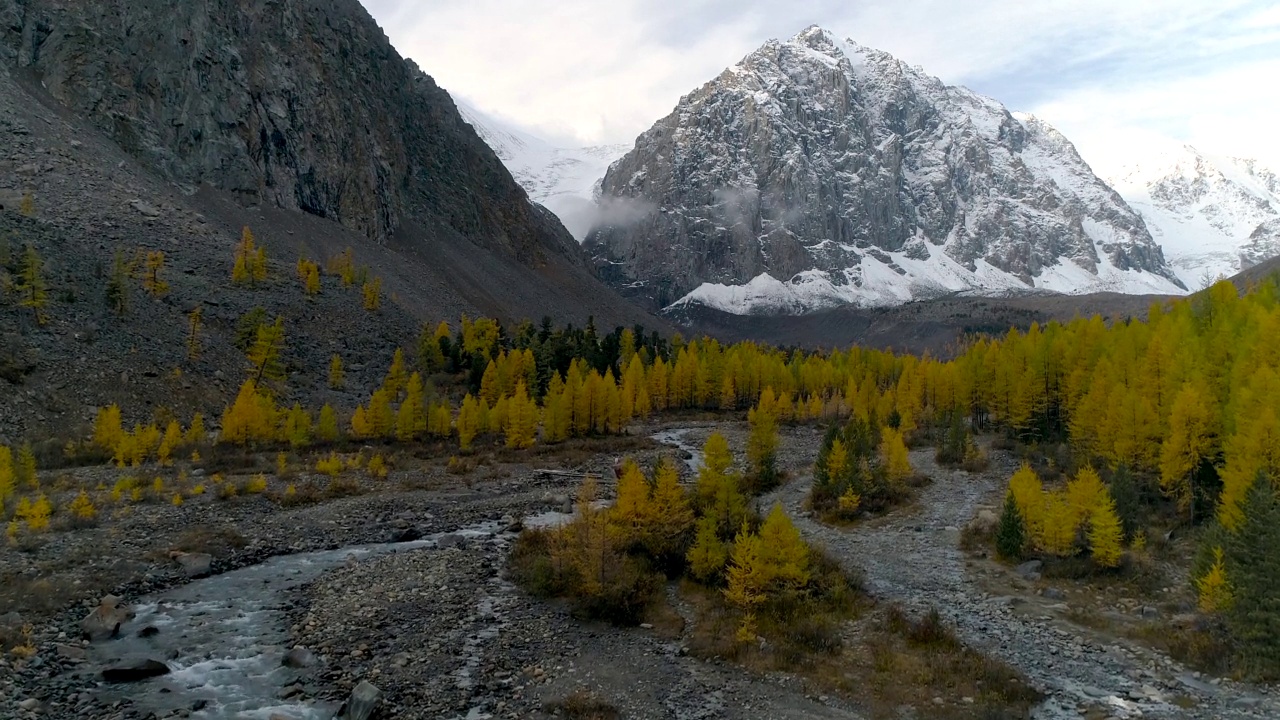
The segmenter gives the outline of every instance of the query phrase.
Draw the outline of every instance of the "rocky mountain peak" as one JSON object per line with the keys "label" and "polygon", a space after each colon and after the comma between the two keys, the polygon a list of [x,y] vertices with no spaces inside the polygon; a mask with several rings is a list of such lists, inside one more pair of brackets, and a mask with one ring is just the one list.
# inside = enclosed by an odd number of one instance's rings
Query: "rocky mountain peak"
{"label": "rocky mountain peak", "polygon": [[996,101],[945,83],[881,51],[867,48],[814,26],[785,41],[772,40],[685,97],[670,114],[641,135],[632,151],[610,167],[601,184],[601,198],[645,209],[629,222],[599,226],[586,242],[601,276],[652,308],[694,301],[736,312],[798,312],[840,304],[881,305],[952,292],[990,293],[1044,289],[1073,293],[1103,290],[1175,293],[1183,290],[1139,217],[1084,162],[1067,139],[1040,119],[1012,114]]}
{"label": "rocky mountain peak", "polygon": [[1280,174],[1256,159],[1220,156],[1204,153],[1188,144],[1156,145],[1140,150],[1137,157],[1110,174],[1109,179],[1126,201],[1140,213],[1155,238],[1163,245],[1176,272],[1189,286],[1197,287],[1218,276],[1229,276],[1280,254]]}

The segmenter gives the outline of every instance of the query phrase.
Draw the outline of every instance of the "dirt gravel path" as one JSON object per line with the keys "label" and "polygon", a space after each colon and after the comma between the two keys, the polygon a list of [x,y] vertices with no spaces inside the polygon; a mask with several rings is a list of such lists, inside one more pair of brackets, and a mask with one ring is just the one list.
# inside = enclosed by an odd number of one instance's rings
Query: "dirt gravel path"
{"label": "dirt gravel path", "polygon": [[781,501],[808,540],[826,547],[841,562],[864,571],[867,589],[879,598],[895,601],[918,613],[934,607],[955,623],[964,642],[996,656],[1025,673],[1048,698],[1034,713],[1038,719],[1080,718],[1089,710],[1109,717],[1198,718],[1212,719],[1280,717],[1280,705],[1276,699],[1228,682],[1214,685],[1159,653],[1113,637],[1057,622],[1050,615],[1030,615],[1015,611],[1016,598],[989,595],[967,571],[965,558],[959,548],[960,529],[973,518],[979,506],[997,504],[1006,480],[1017,464],[1006,454],[994,453],[990,470],[976,474],[939,467],[934,460],[932,448],[911,452],[913,466],[934,481],[920,492],[918,503],[846,530],[822,524],[805,509],[812,478],[807,472],[762,500],[762,508]]}

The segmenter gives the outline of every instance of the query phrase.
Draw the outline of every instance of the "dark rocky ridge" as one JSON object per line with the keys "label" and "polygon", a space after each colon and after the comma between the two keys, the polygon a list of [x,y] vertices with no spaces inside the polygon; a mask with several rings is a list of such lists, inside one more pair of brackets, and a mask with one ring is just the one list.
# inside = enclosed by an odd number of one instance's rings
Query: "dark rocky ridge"
{"label": "dark rocky ridge", "polygon": [[548,211],[530,203],[498,159],[461,118],[449,96],[431,78],[401,57],[357,0],[220,0],[172,3],[161,0],[56,3],[39,0],[0,0],[0,54],[35,74],[55,99],[89,120],[127,152],[189,190],[204,184],[229,192],[246,206],[263,202],[332,219],[375,240],[385,240],[412,219],[414,232],[427,242],[456,242],[460,236],[489,249],[507,251],[525,263],[544,263],[548,254],[579,263],[578,246]]}
{"label": "dark rocky ridge", "polygon": [[[269,186],[251,162],[243,173],[233,170],[252,148],[239,133],[259,116],[219,124],[223,108],[206,105],[199,90],[189,95],[160,93],[143,81],[154,73],[187,66],[188,60],[98,46],[118,41],[142,49],[141,27],[159,37],[190,19],[192,36],[211,37],[201,28],[223,24],[193,21],[190,6],[141,18],[142,9],[160,5],[0,1],[0,288],[7,288],[25,244],[40,252],[49,289],[48,323],[40,326],[9,290],[0,291],[0,442],[84,436],[97,405],[119,402],[129,423],[148,420],[163,407],[186,419],[196,409],[215,419],[242,381],[243,355],[232,343],[237,320],[254,306],[285,319],[288,378],[282,399],[315,408],[327,401],[348,412],[378,382],[397,345],[411,350],[420,325],[469,315],[583,325],[591,315],[600,328],[639,324],[666,332],[670,327],[609,291],[583,266],[572,240],[554,217],[529,201],[491,152],[457,116],[450,99],[423,76],[415,84],[420,95],[395,115],[369,120],[393,123],[386,142],[401,143],[411,163],[400,178],[383,186],[384,196],[362,183],[367,166],[357,155],[337,155],[324,161],[365,215],[310,214],[289,203],[295,176],[276,175]],[[343,288],[335,277],[325,277],[321,294],[307,299],[294,275],[299,256],[322,261],[347,249],[383,283],[383,307],[373,314],[362,309],[359,288]],[[133,281],[131,311],[120,317],[107,305],[104,292],[115,252],[131,260],[156,249],[166,253],[167,296],[152,299]],[[289,1],[282,5],[215,3],[209,7],[307,8],[302,26],[357,49],[352,37],[386,40],[354,1],[331,4]],[[230,286],[232,250],[246,224],[269,253],[272,277],[254,289]],[[291,144],[299,157],[319,157],[328,147],[355,154],[373,146],[374,137],[331,124],[295,128],[308,142]],[[160,142],[179,130],[154,120],[157,112],[209,127],[198,146]],[[203,351],[195,361],[186,354],[187,312],[198,306],[204,309]],[[378,97],[331,97],[338,89],[319,84],[313,100],[330,107],[384,106]],[[327,359],[336,352],[349,366],[347,391],[331,393],[324,382]],[[379,217],[397,222],[379,242],[369,239]],[[378,86],[355,77],[341,92],[363,93]],[[20,197],[34,196],[35,217],[19,216]],[[330,23],[350,22],[354,36],[322,30]],[[197,184],[177,182],[175,172],[204,172]],[[113,11],[140,16],[131,27],[112,17]],[[327,8],[350,11],[326,22]],[[79,84],[95,77],[112,79],[106,85]],[[110,97],[95,105],[91,90]],[[212,171],[201,163],[222,157]],[[402,134],[396,123],[417,123]],[[235,179],[253,181],[236,191]]]}

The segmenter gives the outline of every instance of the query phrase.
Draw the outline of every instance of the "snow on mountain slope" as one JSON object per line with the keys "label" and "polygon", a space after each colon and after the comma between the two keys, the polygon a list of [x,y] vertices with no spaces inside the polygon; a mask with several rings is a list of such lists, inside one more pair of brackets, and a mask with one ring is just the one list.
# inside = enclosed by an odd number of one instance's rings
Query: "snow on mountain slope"
{"label": "snow on mountain slope", "polygon": [[495,119],[462,102],[456,102],[462,116],[494,151],[531,199],[555,213],[574,237],[581,242],[594,224],[600,220],[603,210],[594,200],[599,182],[612,162],[623,156],[630,147],[625,145],[608,145],[574,148],[557,147],[540,138]]}
{"label": "snow on mountain slope", "polygon": [[1280,173],[1253,160],[1206,155],[1187,145],[1172,145],[1151,149],[1145,156],[1126,164],[1108,178],[1113,186],[1143,218],[1154,238],[1161,243],[1174,270],[1188,287],[1197,288],[1217,276],[1228,276],[1280,254]]}
{"label": "snow on mountain slope", "polygon": [[771,41],[681,100],[673,112],[639,137],[634,148],[610,167],[601,185],[601,198],[652,208],[629,222],[603,225],[585,243],[603,279],[653,309],[696,301],[734,312],[798,313],[837,304],[884,305],[947,293],[1000,293],[1015,291],[1185,293],[1137,214],[1093,172],[1063,135],[1033,116],[1014,116],[996,101],[940,81],[881,52],[839,39],[815,26],[786,41]]}

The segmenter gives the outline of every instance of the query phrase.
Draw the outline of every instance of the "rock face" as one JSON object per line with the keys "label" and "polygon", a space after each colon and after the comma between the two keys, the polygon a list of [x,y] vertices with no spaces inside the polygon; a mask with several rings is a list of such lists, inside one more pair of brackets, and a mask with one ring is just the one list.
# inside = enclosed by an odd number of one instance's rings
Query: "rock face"
{"label": "rock face", "polygon": [[548,211],[531,203],[490,149],[461,118],[448,94],[411,62],[402,59],[357,0],[213,0],[199,3],[0,0],[0,58],[34,72],[54,99],[89,120],[128,152],[176,183],[193,190],[206,184],[233,194],[244,205],[268,204],[329,218],[382,242],[404,228],[433,241],[455,241],[460,237],[536,264],[552,254],[580,263],[578,246]]}
{"label": "rock face", "polygon": [[1143,148],[1138,157],[1110,174],[1109,181],[1143,217],[1154,238],[1162,244],[1175,271],[1189,287],[1197,288],[1217,276],[1230,276],[1280,255],[1280,173],[1252,159],[1208,155],[1188,145]]}
{"label": "rock face", "polygon": [[673,112],[642,135],[631,152],[612,165],[602,182],[602,201],[631,204],[638,220],[598,228],[586,241],[601,277],[652,307],[666,307],[684,298],[734,312],[799,312],[838,304],[883,305],[955,291],[986,293],[1037,288],[1073,293],[1103,290],[1174,293],[1183,291],[1139,217],[1088,167],[1065,138],[1036,117],[1012,115],[996,101],[944,83],[885,54],[810,28],[787,42],[771,41],[681,100]]}

